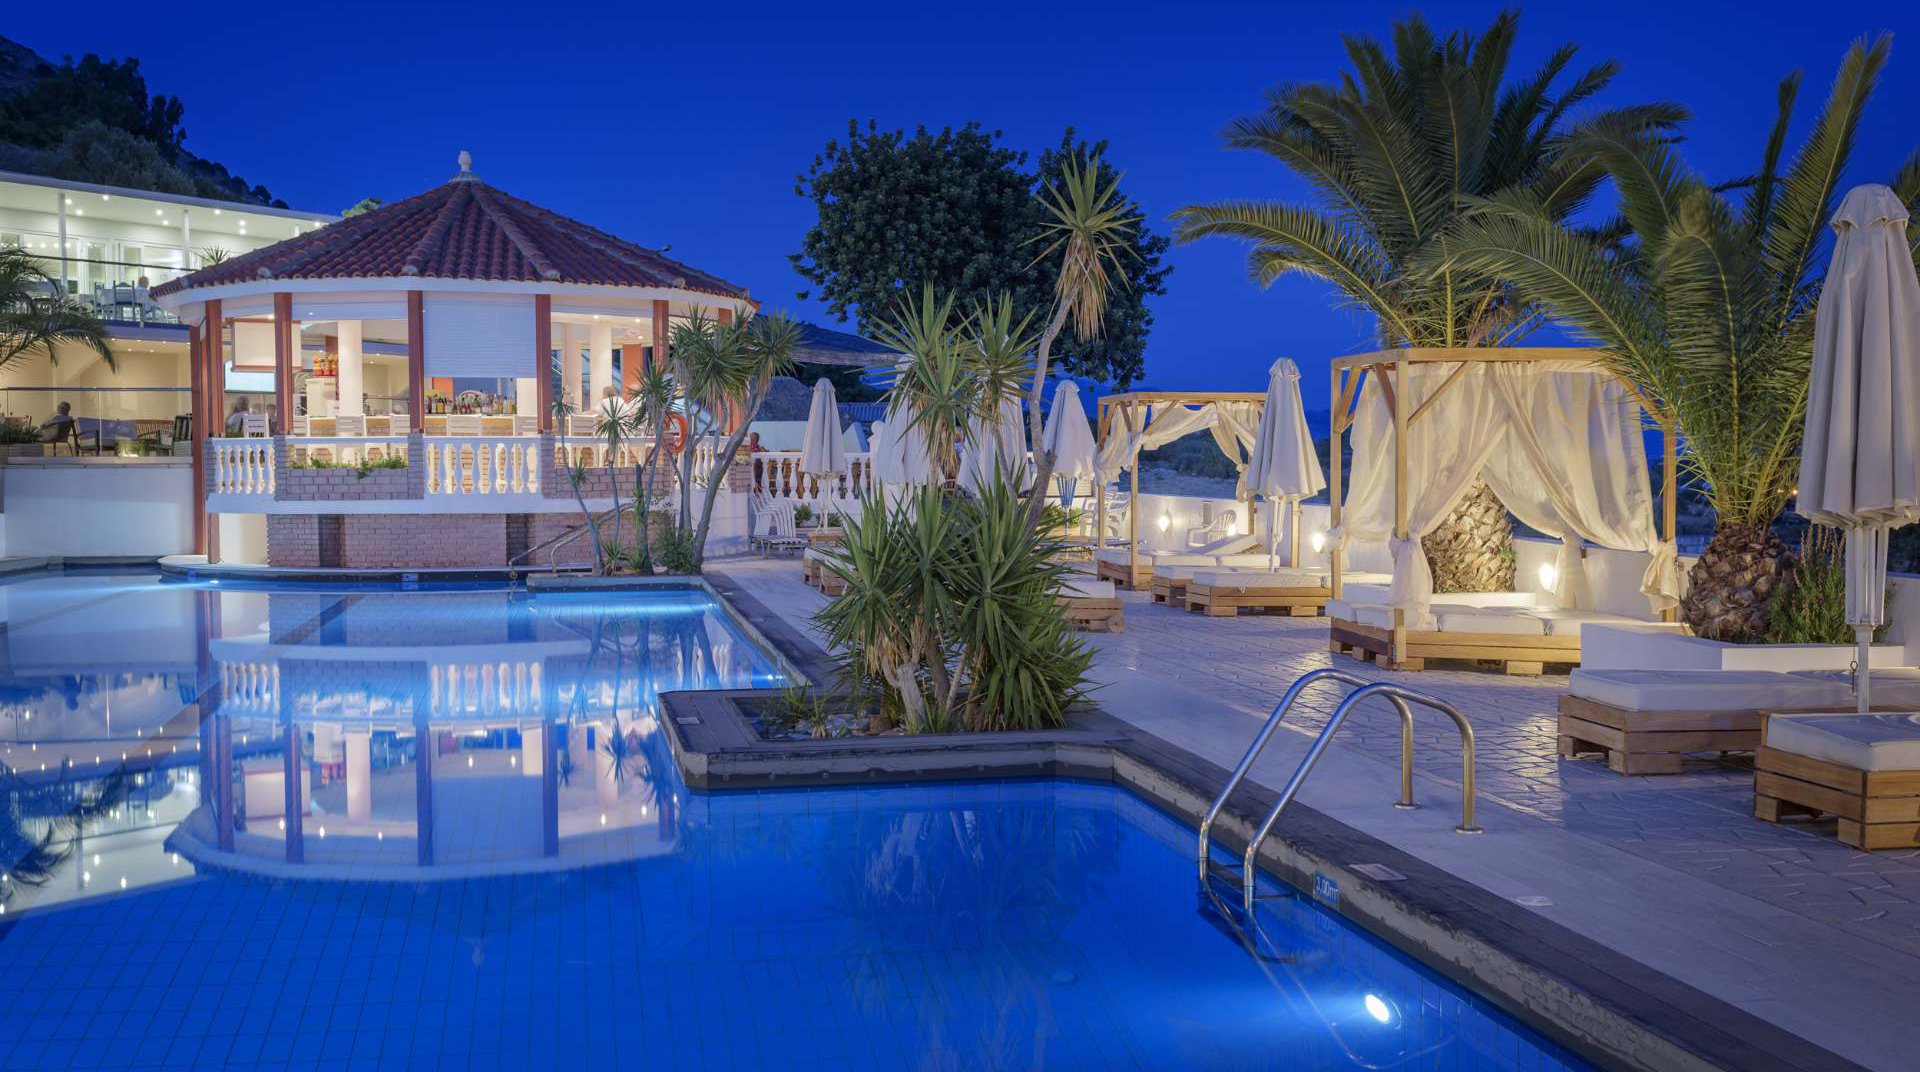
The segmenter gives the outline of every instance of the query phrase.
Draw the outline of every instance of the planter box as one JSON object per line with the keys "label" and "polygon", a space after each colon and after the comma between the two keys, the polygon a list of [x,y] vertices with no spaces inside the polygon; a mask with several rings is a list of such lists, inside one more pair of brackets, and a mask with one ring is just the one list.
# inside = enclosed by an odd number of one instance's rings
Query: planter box
{"label": "planter box", "polygon": [[[1582,665],[1588,669],[1713,670],[1846,670],[1853,662],[1857,651],[1854,645],[1768,644],[1735,644],[1679,634],[1651,623],[1644,627],[1625,625],[1591,625],[1582,630]],[[1909,665],[1904,644],[1882,644],[1871,647],[1869,660],[1872,667],[1895,667]]]}

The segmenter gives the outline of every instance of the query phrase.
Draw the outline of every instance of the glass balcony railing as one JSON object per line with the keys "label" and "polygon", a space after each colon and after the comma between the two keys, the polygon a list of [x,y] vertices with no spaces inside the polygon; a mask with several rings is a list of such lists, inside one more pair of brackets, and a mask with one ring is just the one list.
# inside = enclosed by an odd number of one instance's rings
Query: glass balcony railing
{"label": "glass balcony railing", "polygon": [[0,387],[0,421],[4,421],[8,453],[30,453],[36,443],[41,454],[140,457],[190,454],[193,432],[186,417],[192,402],[189,388],[47,387]]}
{"label": "glass balcony railing", "polygon": [[[69,258],[63,263],[59,258],[35,257],[44,269],[58,281],[64,271],[67,296],[88,305],[104,320],[114,323],[149,324],[179,324],[178,318],[162,309],[152,299],[150,290],[188,273],[177,266],[132,262]],[[41,287],[42,293],[32,294],[32,298],[52,298],[58,294],[57,285]]]}

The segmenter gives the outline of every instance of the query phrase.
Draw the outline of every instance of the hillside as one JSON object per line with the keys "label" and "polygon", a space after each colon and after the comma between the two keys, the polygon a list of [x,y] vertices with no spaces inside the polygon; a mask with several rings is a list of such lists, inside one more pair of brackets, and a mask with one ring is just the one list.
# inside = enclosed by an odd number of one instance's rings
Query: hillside
{"label": "hillside", "polygon": [[55,64],[22,44],[0,36],[0,169],[79,181],[286,208],[263,186],[249,184],[224,166],[185,149],[184,105],[178,98],[149,92],[137,59],[105,60],[93,54]]}

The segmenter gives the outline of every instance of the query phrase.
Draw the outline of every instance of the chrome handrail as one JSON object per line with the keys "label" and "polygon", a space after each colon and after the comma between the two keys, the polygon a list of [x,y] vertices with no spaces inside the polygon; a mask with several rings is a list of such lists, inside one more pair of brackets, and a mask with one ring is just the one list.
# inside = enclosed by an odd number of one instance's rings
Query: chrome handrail
{"label": "chrome handrail", "polygon": [[1393,704],[1401,719],[1401,795],[1395,807],[1415,808],[1412,791],[1412,716],[1409,704],[1417,704],[1446,714],[1460,732],[1462,745],[1462,819],[1455,831],[1462,833],[1481,833],[1475,821],[1475,793],[1476,745],[1472,727],[1464,715],[1453,705],[1434,696],[1388,682],[1371,682],[1343,670],[1324,667],[1301,676],[1288,688],[1201,822],[1198,837],[1198,872],[1201,883],[1211,879],[1211,829],[1222,809],[1257,760],[1288,710],[1308,686],[1326,678],[1357,686],[1340,703],[1249,840],[1242,861],[1241,883],[1246,907],[1251,912],[1255,898],[1258,851],[1347,716],[1365,699],[1379,695]]}
{"label": "chrome handrail", "polygon": [[[511,573],[514,567],[542,550],[549,551],[549,569],[557,569],[557,552],[559,547],[590,531],[588,524],[582,524],[547,539],[525,550],[509,559],[505,568]],[[628,509],[624,505],[612,507],[593,519],[595,524],[609,520],[616,514]]]}

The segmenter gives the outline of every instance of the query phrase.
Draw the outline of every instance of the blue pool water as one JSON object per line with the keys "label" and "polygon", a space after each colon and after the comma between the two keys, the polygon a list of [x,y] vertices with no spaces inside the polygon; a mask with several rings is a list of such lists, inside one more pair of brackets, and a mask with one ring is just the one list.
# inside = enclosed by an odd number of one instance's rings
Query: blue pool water
{"label": "blue pool water", "polygon": [[6,626],[0,677],[0,806],[0,1059],[10,1068],[1278,1069],[1552,1070],[1584,1067],[1307,901],[1274,900],[1260,911],[1268,942],[1255,957],[1196,895],[1190,828],[1112,786],[1044,781],[708,794],[689,792],[676,780],[655,703],[661,690],[767,686],[784,672],[701,593],[532,597],[485,590],[244,590],[122,576],[43,576],[0,586]]}

